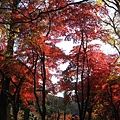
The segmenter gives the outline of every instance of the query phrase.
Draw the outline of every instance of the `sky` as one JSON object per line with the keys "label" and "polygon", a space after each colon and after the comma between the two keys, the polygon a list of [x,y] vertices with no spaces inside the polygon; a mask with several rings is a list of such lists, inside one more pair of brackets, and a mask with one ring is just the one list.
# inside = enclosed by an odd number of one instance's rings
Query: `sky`
{"label": "sky", "polygon": [[[107,43],[103,43],[102,41],[98,40],[94,40],[94,41],[90,43],[95,44],[100,44],[101,46],[101,50],[106,54],[116,54],[117,53],[116,49],[112,47]],[[73,41],[63,41],[59,43],[57,43],[57,46],[61,48],[61,49],[65,51],[65,52],[67,55],[75,44],[73,44]]]}

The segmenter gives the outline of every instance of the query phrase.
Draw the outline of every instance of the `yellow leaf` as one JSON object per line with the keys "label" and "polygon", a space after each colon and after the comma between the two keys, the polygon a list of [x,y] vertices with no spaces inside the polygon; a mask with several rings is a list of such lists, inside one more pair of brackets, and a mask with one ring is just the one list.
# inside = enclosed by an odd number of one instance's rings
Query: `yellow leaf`
{"label": "yellow leaf", "polygon": [[96,0],[97,5],[98,4],[102,4],[102,0]]}
{"label": "yellow leaf", "polygon": [[114,38],[110,38],[108,41],[109,44],[113,46],[114,46],[115,42],[115,39]]}

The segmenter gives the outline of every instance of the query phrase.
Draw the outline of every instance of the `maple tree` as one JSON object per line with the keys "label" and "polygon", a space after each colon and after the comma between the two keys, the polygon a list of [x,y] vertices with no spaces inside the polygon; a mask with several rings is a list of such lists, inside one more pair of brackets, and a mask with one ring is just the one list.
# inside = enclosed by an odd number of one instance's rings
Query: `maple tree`
{"label": "maple tree", "polygon": [[[103,80],[110,75],[110,70],[112,69],[112,65],[110,64],[114,63],[116,57],[115,55],[114,59],[109,56],[106,55],[99,50],[97,45],[97,48],[94,47],[96,46],[88,46],[88,50],[85,54],[83,50],[82,49],[79,53],[79,62],[77,63],[76,57],[78,56],[78,52],[75,51],[79,51],[79,46],[78,46],[74,48],[69,57],[70,58],[70,62],[68,67],[67,68],[63,73],[64,78],[62,79],[61,77],[61,81],[58,83],[62,86],[61,89],[62,91],[66,91],[68,96],[67,99],[72,99],[70,100],[75,101],[78,103],[78,107],[80,115],[80,119],[85,119],[87,114],[85,113],[88,112],[88,118],[91,119],[93,110],[97,102],[102,96],[100,95],[101,91],[101,86],[99,85],[104,85]],[[76,70],[76,67],[78,67],[78,70]],[[104,95],[104,92],[103,93]]]}
{"label": "maple tree", "polygon": [[[89,115],[87,119],[91,119],[92,111],[94,105],[99,98],[97,95],[98,92],[99,94],[100,87],[98,87],[99,89],[98,91],[95,91],[98,84],[102,84],[102,80],[106,78],[106,77],[110,75],[110,71],[113,67],[111,66],[114,62],[116,58],[116,56],[115,55],[113,60],[112,57],[111,57],[104,54],[98,49],[100,47],[94,45],[94,47],[93,48],[90,44],[89,46],[90,41],[96,39],[101,38],[99,39],[103,38],[107,40],[107,34],[103,34],[102,27],[99,26],[100,24],[98,16],[95,15],[97,14],[92,13],[92,9],[91,5],[87,4],[87,8],[85,8],[84,4],[82,4],[80,8],[81,8],[80,12],[79,10],[74,11],[76,16],[71,19],[74,19],[74,22],[69,18],[67,26],[68,28],[65,29],[69,30],[65,33],[66,37],[65,40],[73,40],[73,42],[78,42],[79,44],[78,46],[73,48],[70,55],[68,57],[69,66],[67,68],[63,73],[64,74],[61,75],[65,77],[62,77],[59,83],[61,87],[61,91],[65,91],[67,93],[66,98],[71,101],[76,100],[78,104],[79,114],[80,120],[85,120],[87,111]],[[81,20],[77,14],[80,14],[81,13],[82,18]],[[95,5],[93,11],[97,13],[98,12],[95,8]],[[105,9],[101,9],[103,13],[106,13]],[[88,10],[84,11],[84,8]],[[98,75],[102,74],[101,75],[101,76]],[[91,26],[93,25],[94,27]]]}

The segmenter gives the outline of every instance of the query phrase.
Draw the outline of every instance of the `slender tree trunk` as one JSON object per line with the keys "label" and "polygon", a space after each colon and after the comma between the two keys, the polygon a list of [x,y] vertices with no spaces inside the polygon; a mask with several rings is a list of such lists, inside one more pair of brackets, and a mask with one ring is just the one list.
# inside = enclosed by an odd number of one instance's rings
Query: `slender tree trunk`
{"label": "slender tree trunk", "polygon": [[92,108],[91,106],[88,112],[88,120],[91,120],[92,118]]}
{"label": "slender tree trunk", "polygon": [[80,45],[77,57],[77,63],[76,76],[77,76],[75,84],[75,92],[77,104],[78,105],[79,115],[80,120],[82,120],[82,112],[81,105],[79,100],[78,91],[78,85],[77,87],[78,83],[78,81],[79,77],[78,79],[79,71],[79,56],[81,48],[81,47]]}
{"label": "slender tree trunk", "polygon": [[27,108],[25,108],[24,113],[24,120],[29,120],[29,114],[30,110]]}
{"label": "slender tree trunk", "polygon": [[43,112],[40,106],[39,99],[37,95],[36,88],[36,75],[37,65],[38,57],[39,55],[37,53],[37,55],[34,65],[35,63],[34,76],[34,96],[35,94],[37,108],[42,119],[43,120],[44,120],[43,117]]}
{"label": "slender tree trunk", "polygon": [[14,102],[13,103],[13,109],[12,107],[13,111],[13,114],[14,120],[17,120],[17,117],[19,109],[18,103]]}
{"label": "slender tree trunk", "polygon": [[42,52],[43,53],[41,61],[42,63],[42,68],[43,66],[42,71],[42,76],[43,82],[42,95],[42,107],[43,111],[42,120],[45,120],[46,112],[46,102],[45,104],[46,100],[46,91],[45,87],[46,83],[46,76],[45,63],[45,54],[46,53]]}
{"label": "slender tree trunk", "polygon": [[58,113],[57,120],[60,120],[60,110],[58,108]]}
{"label": "slender tree trunk", "polygon": [[66,111],[64,111],[64,120],[66,120]]}
{"label": "slender tree trunk", "polygon": [[[89,72],[88,75],[88,84],[87,88],[88,86],[87,93],[87,98],[85,98],[85,94],[86,95],[84,91],[85,90],[84,87],[84,78],[85,66],[86,62],[88,65],[87,56],[86,58],[87,43],[87,39],[84,38],[84,36],[86,37],[88,36],[85,36],[83,31],[81,31],[82,38],[81,39],[81,44],[80,44],[78,53],[77,58],[77,63],[76,76],[75,89],[75,93],[78,106],[79,114],[79,119],[81,120],[85,120],[86,110],[87,112],[87,107],[89,99],[90,93],[90,89],[89,76]],[[81,94],[81,101],[79,100],[78,89],[77,84],[78,86],[79,72],[79,67],[81,67],[82,70],[80,74],[81,74],[81,92],[80,90]],[[83,66],[79,66],[79,57],[81,49],[81,47],[84,51],[84,52],[82,60],[82,65]]]}

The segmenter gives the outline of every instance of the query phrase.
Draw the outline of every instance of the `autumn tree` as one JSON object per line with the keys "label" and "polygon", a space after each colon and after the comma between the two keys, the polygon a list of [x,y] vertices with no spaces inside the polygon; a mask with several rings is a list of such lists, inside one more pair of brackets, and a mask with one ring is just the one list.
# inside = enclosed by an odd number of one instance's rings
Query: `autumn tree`
{"label": "autumn tree", "polygon": [[[80,52],[79,61],[79,67],[77,75],[76,73],[76,69],[75,67],[77,63],[75,57],[76,56],[79,54],[77,53],[76,52],[77,49],[77,52],[79,47],[77,45],[71,53],[71,60],[69,65],[67,69],[63,73],[66,77],[67,78],[72,77],[71,81],[68,82],[66,86],[65,83],[66,79],[61,80],[59,84],[62,86],[62,90],[67,91],[69,96],[68,99],[71,98],[77,102],[78,103],[78,107],[80,114],[81,119],[83,119],[84,120],[86,116],[87,115],[88,119],[91,119],[93,110],[96,103],[100,98],[98,98],[103,96],[100,96],[101,85],[103,85],[103,81],[106,77],[110,75],[111,63],[112,61],[113,63],[113,59],[101,52],[97,49],[95,49],[95,46],[87,51],[86,56],[88,58],[84,59],[88,61],[85,63],[84,64],[84,68],[80,67],[82,66],[83,56],[84,52],[82,51]],[[76,82],[76,78],[78,78],[78,79]],[[88,114],[86,114],[87,112]],[[77,76],[78,74],[78,77]]]}
{"label": "autumn tree", "polygon": [[[36,95],[36,88],[39,86],[35,86],[39,84],[38,81],[39,79],[43,79],[43,83],[42,88],[42,96],[43,94],[42,101],[44,106],[43,107],[43,113],[45,113],[45,82],[47,74],[48,74],[45,69],[45,59],[44,61],[45,56],[43,50],[45,42],[44,36],[42,36],[43,38],[39,37],[41,40],[40,46],[35,45],[35,39],[38,39],[38,36],[39,36],[44,33],[49,25],[44,24],[47,20],[44,23],[44,19],[41,24],[40,18],[39,15],[37,21],[34,20],[31,15],[36,14],[33,9],[33,13],[31,13],[32,8],[34,8],[34,6],[38,13],[39,9],[35,7],[37,3],[35,0],[32,4],[27,1],[21,1],[18,5],[14,2],[16,1],[11,2],[7,1],[3,1],[2,3],[1,1],[1,31],[2,29],[1,36],[1,66],[0,64],[1,72],[1,97],[0,111],[1,115],[0,119],[2,120],[2,119],[6,120],[10,113],[7,113],[9,104],[9,101],[13,106],[13,111],[14,119],[17,119],[17,114],[19,106],[18,107],[19,101],[19,99],[23,100],[24,105],[28,100],[36,97],[37,102],[38,104],[38,98]],[[40,70],[42,74],[39,73],[40,74],[36,81],[36,76],[38,74],[38,71],[36,75],[36,68],[38,59],[39,60],[41,60],[39,65],[42,64],[40,68],[38,69]],[[39,47],[39,52],[41,53],[38,53],[37,47]],[[40,32],[41,33],[37,36],[38,32]],[[38,23],[41,25],[36,25]],[[25,27],[27,29],[24,31]],[[48,30],[47,34],[49,32],[49,28]],[[50,45],[48,45],[49,47],[50,49]],[[22,95],[20,98],[20,94]],[[22,93],[25,92],[25,94]],[[33,93],[34,90],[34,95]]]}
{"label": "autumn tree", "polygon": [[[68,58],[69,65],[65,71],[63,72],[62,77],[59,83],[61,86],[61,90],[65,91],[68,95],[68,99],[76,100],[78,104],[78,105],[80,120],[85,120],[87,111],[89,115],[88,118],[90,120],[92,116],[93,107],[96,102],[99,98],[97,93],[99,93],[100,87],[98,87],[99,89],[97,92],[95,91],[98,84],[102,84],[102,80],[106,78],[106,77],[110,75],[110,71],[112,68],[110,63],[114,63],[114,59],[112,59],[112,57],[106,55],[100,51],[98,46],[91,47],[90,42],[93,40],[97,39],[101,39],[108,40],[108,34],[104,34],[105,31],[102,30],[102,25],[100,24],[100,20],[98,16],[96,16],[97,13],[101,14],[101,17],[105,16],[101,13],[107,14],[106,9],[105,11],[104,7],[99,7],[99,9],[95,8],[99,6],[95,5],[87,4],[83,4],[79,7],[76,4],[76,8],[75,12],[72,5],[71,10],[71,15],[67,23],[69,24],[65,23],[67,31],[65,35],[65,40],[73,40],[73,42],[78,43],[77,47],[74,47],[70,54]],[[81,18],[77,15],[81,13]],[[73,12],[74,16],[72,18],[72,14]],[[78,8],[81,8],[80,11]],[[75,94],[75,98],[73,97]],[[113,57],[116,58],[116,57],[117,56]],[[101,75],[101,76],[98,75],[102,74]],[[60,33],[63,34],[65,33]]]}
{"label": "autumn tree", "polygon": [[[106,14],[106,9],[102,6],[87,2],[86,0],[75,2],[73,0],[69,1],[65,1],[63,0],[59,1],[53,0],[46,1],[42,0],[41,1],[33,0],[19,0],[21,1],[13,0],[5,0],[0,2],[0,29],[1,27],[0,36],[0,91],[0,120],[4,120],[11,119],[10,113],[12,113],[12,117],[17,120],[17,116],[20,106],[24,105],[22,106],[29,108],[34,111],[38,110],[38,111],[41,116],[42,120],[45,120],[46,112],[46,94],[51,92],[55,94],[55,88],[56,86],[52,84],[51,77],[52,79],[51,70],[59,72],[58,66],[66,61],[70,62],[70,66],[66,71],[67,73],[63,72],[65,77],[69,81],[66,81],[62,84],[68,91],[66,90],[66,99],[71,94],[70,90],[75,90],[76,99],[78,103],[78,107],[80,111],[80,116],[81,120],[85,118],[86,113],[88,104],[90,99],[90,93],[91,87],[90,80],[92,67],[88,65],[95,65],[96,62],[91,62],[88,50],[88,47],[91,40],[99,39],[103,38],[107,41],[107,34],[105,34],[100,23],[99,18],[96,14]],[[79,46],[74,48],[70,55],[66,56],[62,50],[55,45],[65,36],[65,40],[73,40],[74,42],[78,42]],[[82,88],[82,104],[80,103],[80,99],[78,94],[79,88]],[[101,53],[101,57],[105,58],[108,57]],[[84,82],[87,87],[84,88]],[[98,57],[96,52],[93,53]],[[87,94],[83,92],[87,90]],[[95,71],[99,70],[96,67]],[[73,79],[72,76],[77,76]],[[74,83],[71,81],[75,79]],[[102,68],[105,66],[99,66]],[[105,71],[108,72],[108,69]],[[108,73],[105,74],[108,75]]]}
{"label": "autumn tree", "polygon": [[[73,6],[77,4],[81,4],[83,1],[78,2],[70,1],[65,1],[67,2],[61,1],[37,1],[35,0],[31,1],[23,0],[19,1],[15,0],[12,1],[6,0],[0,2],[0,29],[1,27],[0,40],[1,44],[0,45],[0,77],[1,83],[0,106],[0,120],[6,120],[11,117],[9,112],[11,105],[13,109],[12,113],[14,117],[14,120],[17,120],[17,114],[19,110],[19,103],[21,100],[24,105],[28,105],[29,102],[35,100],[40,114],[43,120],[45,120],[46,110],[45,101],[46,93],[46,85],[52,85],[47,88],[48,92],[50,88],[54,88],[51,83],[49,69],[47,69],[51,67],[53,69],[62,62],[57,60],[62,56],[63,56],[63,52],[55,46],[56,40],[48,41],[52,38],[56,38],[54,32],[56,28],[58,28],[58,23],[62,23],[62,21],[58,21],[66,14],[59,16],[59,10],[61,14],[67,7],[67,11],[69,14],[69,6]],[[41,98],[42,103],[40,106],[39,100]],[[61,31],[61,27],[61,26],[57,30]],[[38,97],[38,93],[40,94],[40,98]],[[49,33],[50,35],[52,37],[49,37]],[[59,18],[58,20],[57,22],[57,18]]]}

